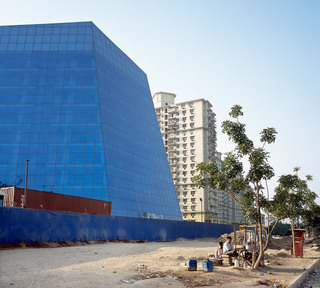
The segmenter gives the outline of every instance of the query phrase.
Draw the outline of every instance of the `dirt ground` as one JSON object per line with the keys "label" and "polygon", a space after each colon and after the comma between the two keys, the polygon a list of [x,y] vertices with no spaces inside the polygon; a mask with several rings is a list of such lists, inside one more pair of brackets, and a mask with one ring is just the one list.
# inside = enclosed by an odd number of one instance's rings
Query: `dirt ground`
{"label": "dirt ground", "polygon": [[[0,287],[30,287],[67,288],[75,287],[79,288],[88,287],[126,287],[130,288],[143,287],[210,287],[214,286],[226,288],[231,287],[271,287],[275,284],[279,287],[286,287],[318,259],[320,255],[319,247],[315,246],[313,242],[306,242],[303,258],[291,258],[289,249],[290,237],[281,239],[273,239],[272,248],[267,250],[266,261],[266,266],[255,271],[249,269],[224,266],[214,266],[214,271],[209,273],[202,270],[201,261],[207,258],[208,253],[213,253],[218,243],[218,239],[181,240],[170,242],[127,243],[119,242],[102,242],[98,244],[76,243],[77,246],[62,247],[71,243],[58,243],[38,245],[33,245],[23,248],[7,248],[0,250]],[[187,259],[198,259],[198,271],[187,271],[185,264]],[[54,248],[33,248],[35,247],[56,247]]]}

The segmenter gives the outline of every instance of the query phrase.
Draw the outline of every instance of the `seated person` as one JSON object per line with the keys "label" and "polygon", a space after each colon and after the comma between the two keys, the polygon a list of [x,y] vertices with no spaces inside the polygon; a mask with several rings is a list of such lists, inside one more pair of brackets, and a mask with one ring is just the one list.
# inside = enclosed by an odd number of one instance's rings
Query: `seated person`
{"label": "seated person", "polygon": [[229,263],[231,267],[233,265],[232,261],[232,257],[237,257],[238,255],[238,254],[234,249],[234,247],[232,243],[232,237],[229,236],[223,246],[223,253],[227,255],[228,255],[229,259]]}
{"label": "seated person", "polygon": [[223,243],[221,242],[219,242],[219,246],[217,248],[215,252],[215,258],[220,260],[222,259],[223,251]]}

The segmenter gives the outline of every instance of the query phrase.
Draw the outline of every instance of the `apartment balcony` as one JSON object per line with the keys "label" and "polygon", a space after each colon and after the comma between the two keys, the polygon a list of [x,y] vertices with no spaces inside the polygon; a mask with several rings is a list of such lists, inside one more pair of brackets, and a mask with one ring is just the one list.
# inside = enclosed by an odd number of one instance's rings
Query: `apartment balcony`
{"label": "apartment balcony", "polygon": [[172,131],[176,131],[178,128],[178,126],[176,126],[172,125],[174,126],[169,126],[167,130],[168,132]]}
{"label": "apartment balcony", "polygon": [[210,192],[212,194],[211,198],[212,196],[212,199],[216,199],[216,198],[218,194],[216,190],[214,190]]}
{"label": "apartment balcony", "polygon": [[174,155],[168,156],[166,157],[169,159],[173,159],[177,158],[177,155],[175,153]]}
{"label": "apartment balcony", "polygon": [[216,208],[217,206],[217,202],[215,201],[209,201],[209,206],[212,207]]}
{"label": "apartment balcony", "polygon": [[214,207],[210,207],[209,205],[209,211],[213,213],[218,213],[218,212]]}
{"label": "apartment balcony", "polygon": [[167,111],[169,113],[175,113],[177,109],[176,107],[169,107]]}
{"label": "apartment balcony", "polygon": [[208,145],[216,147],[216,138],[215,137],[211,137],[209,138],[208,136]]}
{"label": "apartment balcony", "polygon": [[168,126],[172,126],[176,125],[176,121],[174,120],[175,121],[170,121],[168,122]]}
{"label": "apartment balcony", "polygon": [[177,176],[172,176],[172,178],[174,182],[177,181],[179,177]]}
{"label": "apartment balcony", "polygon": [[173,135],[169,136],[171,135],[168,135],[168,139],[176,139],[177,137],[174,132]]}
{"label": "apartment balcony", "polygon": [[212,201],[216,203],[217,203],[218,199],[218,197],[213,195],[211,195],[208,197],[209,201],[213,202]]}
{"label": "apartment balcony", "polygon": [[214,147],[211,145],[209,145],[208,148],[208,152],[210,153],[214,153],[215,151]]}
{"label": "apartment balcony", "polygon": [[209,119],[208,119],[210,123],[215,124],[216,121],[214,117],[209,117]]}
{"label": "apartment balcony", "polygon": [[208,114],[214,115],[215,116],[216,115],[212,110],[211,108],[212,106],[207,109]]}
{"label": "apartment balcony", "polygon": [[210,123],[215,124],[216,121],[215,120],[213,117],[208,117],[207,121],[208,119],[208,125]]}

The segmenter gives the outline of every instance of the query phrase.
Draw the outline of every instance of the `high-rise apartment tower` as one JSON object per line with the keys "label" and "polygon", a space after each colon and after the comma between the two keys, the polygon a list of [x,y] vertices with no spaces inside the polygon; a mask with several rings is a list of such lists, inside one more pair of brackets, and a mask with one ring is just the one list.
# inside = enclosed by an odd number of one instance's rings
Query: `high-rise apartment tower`
{"label": "high-rise apartment tower", "polygon": [[175,185],[183,220],[191,221],[221,223],[235,222],[243,220],[239,206],[225,192],[215,190],[209,187],[201,188],[196,188],[192,182],[192,178],[197,174],[196,169],[197,163],[204,162],[214,162],[221,170],[222,166],[221,153],[216,151],[216,135],[215,114],[212,110],[212,106],[209,101],[203,99],[199,99],[175,104],[175,94],[163,92],[158,92],[153,95],[153,100],[158,120],[160,130],[163,140],[173,180]]}
{"label": "high-rise apartment tower", "polygon": [[204,222],[218,222],[217,211],[217,192],[209,187],[202,188],[197,190],[192,182],[192,177],[196,175],[196,164],[202,162],[211,162],[215,161],[216,144],[215,115],[211,108],[212,106],[208,100],[201,99],[175,104],[175,94],[162,92],[154,94],[153,99],[161,133],[166,151],[170,168],[175,186],[183,219],[184,220]]}

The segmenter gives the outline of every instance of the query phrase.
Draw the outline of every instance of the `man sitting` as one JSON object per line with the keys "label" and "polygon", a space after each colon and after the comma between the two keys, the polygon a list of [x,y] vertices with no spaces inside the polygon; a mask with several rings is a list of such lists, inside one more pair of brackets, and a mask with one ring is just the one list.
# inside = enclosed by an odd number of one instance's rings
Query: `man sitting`
{"label": "man sitting", "polygon": [[231,266],[233,265],[232,261],[232,257],[237,257],[238,255],[238,254],[234,249],[234,247],[232,243],[232,237],[229,236],[223,246],[223,253],[227,255],[228,255],[229,259],[229,265]]}
{"label": "man sitting", "polygon": [[217,248],[215,252],[215,258],[219,260],[223,259],[222,258],[223,252],[223,243],[221,242],[219,242],[219,246]]}

